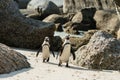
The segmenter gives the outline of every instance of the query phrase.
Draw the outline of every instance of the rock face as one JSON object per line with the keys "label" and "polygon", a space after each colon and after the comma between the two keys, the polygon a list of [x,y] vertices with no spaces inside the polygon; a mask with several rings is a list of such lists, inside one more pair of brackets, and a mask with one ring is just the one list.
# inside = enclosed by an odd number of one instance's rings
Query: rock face
{"label": "rock face", "polygon": [[55,27],[53,23],[47,23],[36,20],[35,20],[28,18],[27,18],[20,13],[16,3],[12,0],[0,0],[0,42],[3,43],[4,43],[11,46],[27,48],[35,48],[39,47],[42,43],[44,39],[44,37],[49,36],[47,37],[53,38],[54,33],[55,29]]}
{"label": "rock face", "polygon": [[63,7],[63,11],[64,13],[73,12],[77,12],[84,8],[89,7],[95,7],[97,9],[106,9],[104,10],[109,9],[115,9],[115,8],[112,1],[114,0],[64,0]]}
{"label": "rock face", "polygon": [[31,65],[27,62],[27,58],[23,55],[11,49],[7,46],[3,44],[0,43],[0,74],[8,73],[11,72],[22,69],[23,68],[29,68],[30,66]]}
{"label": "rock face", "polygon": [[91,38],[88,44],[84,46],[80,47],[76,53],[76,55],[77,57],[75,62],[74,63],[78,65],[92,69],[105,69],[120,70],[120,41],[119,41],[109,34],[105,32],[101,31],[99,31],[95,33]]}

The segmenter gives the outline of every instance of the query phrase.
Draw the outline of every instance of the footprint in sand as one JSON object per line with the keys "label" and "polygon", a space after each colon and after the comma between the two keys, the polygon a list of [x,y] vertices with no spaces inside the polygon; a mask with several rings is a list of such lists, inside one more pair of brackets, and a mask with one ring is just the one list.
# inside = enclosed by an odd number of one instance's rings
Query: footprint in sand
{"label": "footprint in sand", "polygon": [[55,72],[55,70],[52,71]]}
{"label": "footprint in sand", "polygon": [[83,80],[89,80],[87,78]]}
{"label": "footprint in sand", "polygon": [[46,70],[50,72],[51,70],[50,69]]}
{"label": "footprint in sand", "polygon": [[29,72],[25,72],[28,74],[29,74]]}
{"label": "footprint in sand", "polygon": [[97,74],[93,74],[94,78],[96,75]]}
{"label": "footprint in sand", "polygon": [[72,76],[74,76],[73,74]]}
{"label": "footprint in sand", "polygon": [[39,76],[35,76],[38,78],[39,78]]}
{"label": "footprint in sand", "polygon": [[34,60],[38,63],[39,60],[37,59]]}

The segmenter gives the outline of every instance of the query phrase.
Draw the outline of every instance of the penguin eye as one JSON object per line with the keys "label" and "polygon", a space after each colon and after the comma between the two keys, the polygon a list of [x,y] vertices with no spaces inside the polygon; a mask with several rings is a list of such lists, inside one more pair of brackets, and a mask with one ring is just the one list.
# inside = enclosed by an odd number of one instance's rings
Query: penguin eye
{"label": "penguin eye", "polygon": [[68,40],[69,40],[69,38],[65,38]]}
{"label": "penguin eye", "polygon": [[48,42],[49,42],[49,39],[44,40]]}

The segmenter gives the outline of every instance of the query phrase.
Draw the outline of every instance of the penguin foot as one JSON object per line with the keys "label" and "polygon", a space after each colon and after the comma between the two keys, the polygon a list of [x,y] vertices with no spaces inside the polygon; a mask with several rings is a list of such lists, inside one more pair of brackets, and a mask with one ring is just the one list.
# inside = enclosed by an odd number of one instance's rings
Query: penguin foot
{"label": "penguin foot", "polygon": [[66,65],[67,68],[70,68],[70,66]]}
{"label": "penguin foot", "polygon": [[67,60],[66,67],[70,67],[68,64],[68,62]]}
{"label": "penguin foot", "polygon": [[49,62],[49,58],[48,57],[47,62]]}
{"label": "penguin foot", "polygon": [[61,66],[62,62],[60,59],[58,66]]}
{"label": "penguin foot", "polygon": [[66,63],[66,67],[70,67],[68,64],[68,60]]}
{"label": "penguin foot", "polygon": [[43,59],[43,63],[45,63],[45,59]]}
{"label": "penguin foot", "polygon": [[61,64],[58,64],[59,67],[62,67]]}

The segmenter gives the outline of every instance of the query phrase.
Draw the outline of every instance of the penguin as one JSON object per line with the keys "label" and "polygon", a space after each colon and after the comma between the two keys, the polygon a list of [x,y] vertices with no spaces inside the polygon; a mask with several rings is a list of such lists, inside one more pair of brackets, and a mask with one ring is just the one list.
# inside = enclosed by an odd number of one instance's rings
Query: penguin
{"label": "penguin", "polygon": [[[43,62],[49,62],[50,56],[50,50],[49,37],[45,37],[44,41],[42,45],[42,54]],[[40,51],[39,49],[36,55],[36,57],[37,57]],[[52,52],[54,58],[55,56],[55,55],[53,51]]]}
{"label": "penguin", "polygon": [[74,61],[76,57],[72,47],[69,39],[69,35],[68,34],[65,38],[65,40],[60,51],[58,55],[59,55],[59,62],[58,66],[62,66],[60,65],[65,62],[66,63],[66,67],[69,67],[68,62],[69,62],[69,58],[71,54],[73,55],[73,59]]}

